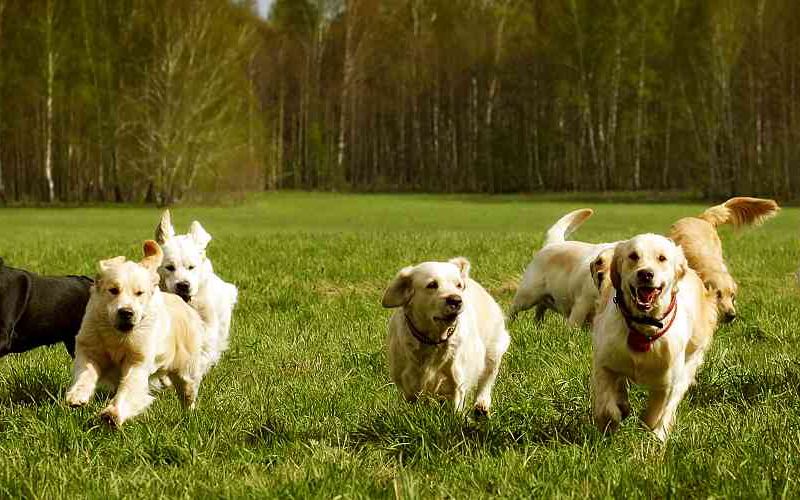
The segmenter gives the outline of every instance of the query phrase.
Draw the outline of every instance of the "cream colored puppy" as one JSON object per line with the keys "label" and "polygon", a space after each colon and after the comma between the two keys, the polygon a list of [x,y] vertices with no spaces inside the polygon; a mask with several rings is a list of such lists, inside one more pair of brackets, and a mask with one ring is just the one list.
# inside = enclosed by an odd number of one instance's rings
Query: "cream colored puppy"
{"label": "cream colored puppy", "polygon": [[692,383],[710,345],[717,322],[716,302],[707,293],[702,281],[688,265],[681,248],[662,236],[646,234],[618,244],[615,249],[610,272],[613,286],[603,292],[592,331],[593,351],[592,376],[593,412],[596,425],[602,430],[615,430],[620,422],[629,412],[627,381],[649,386],[649,397],[643,420],[660,440],[665,440],[672,426],[678,406]]}
{"label": "cream colored puppy", "polygon": [[175,295],[161,292],[158,287],[159,277],[156,271],[163,257],[160,247],[153,240],[144,243],[144,259],[138,263],[128,261],[122,256],[99,262],[99,274],[93,287],[80,330],[77,336],[72,385],[66,394],[66,402],[72,406],[84,406],[91,398],[99,382],[116,389],[116,395],[102,413],[100,417],[116,428],[145,410],[154,399],[149,392],[149,378],[168,375],[185,407],[194,408],[204,368],[201,355],[203,325],[198,314]]}
{"label": "cream colored puppy", "polygon": [[172,224],[169,210],[165,210],[155,232],[156,241],[163,247],[164,259],[158,270],[161,279],[160,284],[162,290],[176,294],[198,312],[204,324],[206,333],[203,345],[203,351],[207,367],[216,364],[224,351],[228,349],[232,313],[238,297],[238,291],[235,285],[223,281],[214,271],[212,264],[205,251],[212,238],[197,221],[193,221],[187,234],[177,236]]}
{"label": "cream colored puppy", "polygon": [[[580,209],[565,215],[548,230],[544,247],[536,254],[526,270],[516,293],[509,315],[509,321],[514,321],[519,313],[536,306],[536,318],[541,321],[546,310],[551,309],[567,317],[568,324],[572,327],[577,327],[591,321],[599,294],[599,290],[608,285],[607,272],[615,244],[592,244],[575,241],[565,241],[566,237],[573,232],[594,213],[591,209]],[[590,269],[594,270],[594,280]]]}
{"label": "cream colored puppy", "polygon": [[389,285],[382,299],[382,305],[387,308],[397,308],[390,321],[387,341],[389,366],[392,379],[408,401],[414,401],[422,392],[452,400],[456,413],[465,410],[467,395],[475,388],[477,392],[475,407],[476,414],[488,415],[492,400],[492,391],[503,356],[509,346],[510,338],[505,328],[502,310],[481,285],[469,278],[470,263],[460,256],[447,262],[427,262],[403,268]]}

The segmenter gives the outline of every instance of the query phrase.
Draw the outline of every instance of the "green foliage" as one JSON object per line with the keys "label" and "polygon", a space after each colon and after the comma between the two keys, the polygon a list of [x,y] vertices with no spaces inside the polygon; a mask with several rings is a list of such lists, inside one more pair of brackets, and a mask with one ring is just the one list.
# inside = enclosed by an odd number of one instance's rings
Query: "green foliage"
{"label": "green foliage", "polygon": [[[258,22],[247,5],[237,6],[225,0],[114,1],[78,0],[72,2],[3,0],[4,9],[0,10],[0,113],[3,117],[0,133],[0,198],[16,200],[37,199],[43,191],[42,168],[49,119],[42,111],[49,96],[53,101],[53,163],[58,200],[143,200],[147,192],[150,200],[165,203],[180,199],[207,180],[237,174],[248,178],[250,190],[260,186],[262,142],[255,136],[262,132],[256,115],[250,68]],[[53,54],[53,95],[48,95],[48,60]],[[247,159],[242,169],[242,151],[247,144]],[[45,15],[50,4],[54,7],[52,19]]]}
{"label": "green foliage", "polygon": [[[448,406],[431,401],[408,405],[389,382],[383,343],[389,312],[380,307],[381,292],[399,268],[413,262],[464,255],[472,261],[474,276],[507,308],[522,270],[542,242],[544,231],[562,214],[587,204],[530,197],[358,196],[282,193],[260,197],[238,208],[180,208],[172,214],[179,229],[198,218],[214,237],[208,252],[218,274],[240,286],[240,301],[234,314],[231,348],[202,384],[197,411],[186,415],[172,392],[160,394],[150,410],[118,432],[111,432],[96,419],[106,397],[102,395],[84,409],[72,410],[62,402],[70,379],[69,357],[61,346],[3,358],[0,379],[0,487],[3,496],[74,497],[339,497],[626,497],[796,497],[800,492],[800,363],[800,295],[791,275],[800,263],[797,235],[800,211],[788,208],[760,229],[736,234],[724,227],[721,234],[729,266],[740,285],[738,320],[718,331],[698,381],[679,408],[676,429],[667,445],[654,440],[635,418],[644,406],[645,392],[636,388],[632,393],[633,415],[616,435],[603,436],[591,425],[588,392],[590,353],[589,331],[568,329],[563,319],[549,313],[541,325],[524,313],[511,329],[512,344],[502,366],[495,394],[494,416],[486,423],[456,418]],[[138,256],[142,240],[151,236],[160,213],[153,209],[119,207],[75,209],[8,209],[0,212],[4,236],[0,250],[7,264],[47,273],[93,273],[97,260],[119,254]],[[701,205],[594,203],[595,213],[575,237],[594,242],[615,240],[646,231],[664,232],[676,218],[702,211]]]}

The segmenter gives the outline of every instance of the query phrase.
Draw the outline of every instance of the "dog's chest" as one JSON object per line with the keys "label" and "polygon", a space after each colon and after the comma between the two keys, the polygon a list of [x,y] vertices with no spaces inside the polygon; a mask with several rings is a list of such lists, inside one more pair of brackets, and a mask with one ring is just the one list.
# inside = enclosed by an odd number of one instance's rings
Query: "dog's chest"
{"label": "dog's chest", "polygon": [[433,349],[429,349],[423,348],[414,353],[419,371],[419,379],[422,385],[421,390],[430,393],[436,394],[451,391],[452,382],[452,371],[451,367],[455,357],[455,347],[448,345]]}

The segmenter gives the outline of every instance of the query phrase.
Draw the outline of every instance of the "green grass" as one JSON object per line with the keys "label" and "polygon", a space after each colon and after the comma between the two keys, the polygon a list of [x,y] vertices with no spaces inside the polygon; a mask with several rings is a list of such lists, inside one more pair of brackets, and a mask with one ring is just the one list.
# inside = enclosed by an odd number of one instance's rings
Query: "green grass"
{"label": "green grass", "polygon": [[[63,394],[70,381],[70,359],[61,345],[0,359],[0,496],[53,498],[80,497],[369,497],[607,496],[612,497],[798,497],[800,487],[800,296],[791,274],[800,263],[800,209],[787,209],[759,230],[737,234],[721,231],[727,258],[740,287],[738,321],[719,330],[698,381],[680,407],[676,428],[667,444],[658,443],[631,417],[616,435],[603,436],[591,425],[588,392],[590,344],[588,331],[569,331],[562,318],[549,314],[540,326],[527,313],[511,328],[512,342],[496,385],[494,413],[489,422],[477,423],[454,417],[450,408],[431,401],[409,406],[388,379],[383,343],[389,311],[380,308],[381,291],[402,265],[465,255],[473,263],[473,275],[507,308],[520,273],[542,241],[543,232],[559,215],[585,204],[510,197],[357,196],[291,193],[265,196],[242,207],[174,209],[173,216],[181,233],[195,217],[214,235],[209,253],[220,276],[239,285],[240,299],[234,318],[231,349],[203,382],[197,411],[184,414],[173,392],[162,393],[148,411],[115,433],[98,422],[105,395],[78,411],[65,407]],[[91,208],[83,209],[9,209],[0,211],[1,253],[7,264],[49,274],[93,273],[97,260],[120,254],[139,256],[141,240],[151,237],[160,212],[152,208]],[[596,204],[596,213],[575,236],[588,241],[610,241],[642,232],[664,232],[676,218],[700,212],[702,205]],[[631,396],[635,414],[642,409],[646,392],[636,388]]]}

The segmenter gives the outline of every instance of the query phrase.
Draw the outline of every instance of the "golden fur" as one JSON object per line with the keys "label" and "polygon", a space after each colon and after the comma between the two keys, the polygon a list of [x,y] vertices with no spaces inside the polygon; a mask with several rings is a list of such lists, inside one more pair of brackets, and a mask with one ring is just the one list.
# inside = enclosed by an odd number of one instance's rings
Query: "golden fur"
{"label": "golden fur", "polygon": [[[628,382],[646,385],[650,388],[647,406],[642,419],[660,440],[665,440],[671,428],[679,404],[690,385],[694,383],[696,373],[703,361],[705,353],[710,346],[717,323],[717,314],[714,301],[710,298],[699,277],[687,264],[681,249],[663,237],[651,234],[639,236],[617,245],[611,267],[612,286],[603,291],[593,326],[592,393],[594,420],[600,430],[615,430],[630,411],[627,394]],[[663,318],[675,292],[676,301],[675,319],[669,331],[652,343],[650,352],[633,351],[628,345],[629,327],[614,300],[617,289],[621,290],[628,310],[640,317]],[[639,287],[660,288],[649,310],[642,310],[642,305],[634,291]],[[634,323],[636,329],[646,335],[653,335],[659,328],[640,323]],[[644,282],[641,273],[652,273],[651,278]]]}
{"label": "golden fur", "polygon": [[91,398],[99,382],[116,389],[116,394],[108,406],[101,412],[101,418],[116,427],[145,410],[153,400],[149,390],[149,379],[167,375],[172,382],[182,402],[189,408],[194,407],[204,367],[201,356],[203,327],[199,314],[176,296],[161,292],[158,287],[159,279],[156,271],[163,257],[160,247],[153,241],[146,241],[144,247],[145,256],[139,264],[119,257],[99,262],[99,276],[93,287],[82,325],[77,336],[72,385],[65,395],[70,406],[84,406]]}
{"label": "golden fur", "polygon": [[734,197],[722,204],[709,208],[697,217],[682,218],[671,227],[670,238],[682,247],[690,267],[697,272],[707,288],[713,295],[722,319],[729,322],[736,317],[735,299],[737,292],[737,284],[729,272],[723,256],[722,246],[716,228],[724,224],[730,224],[737,228],[745,226],[758,226],[778,213],[779,207],[775,201],[748,197]]}
{"label": "golden fur", "polygon": [[[474,388],[476,392],[475,411],[480,414],[489,414],[492,392],[502,358],[510,343],[510,337],[505,328],[502,310],[481,285],[469,278],[469,262],[463,258],[456,258],[446,262],[427,262],[402,269],[387,288],[382,301],[384,307],[396,309],[390,321],[387,342],[389,367],[392,379],[407,400],[413,401],[423,393],[452,400],[456,413],[465,410],[467,396]],[[431,342],[448,339],[437,345],[424,344],[413,335],[408,321]]]}

